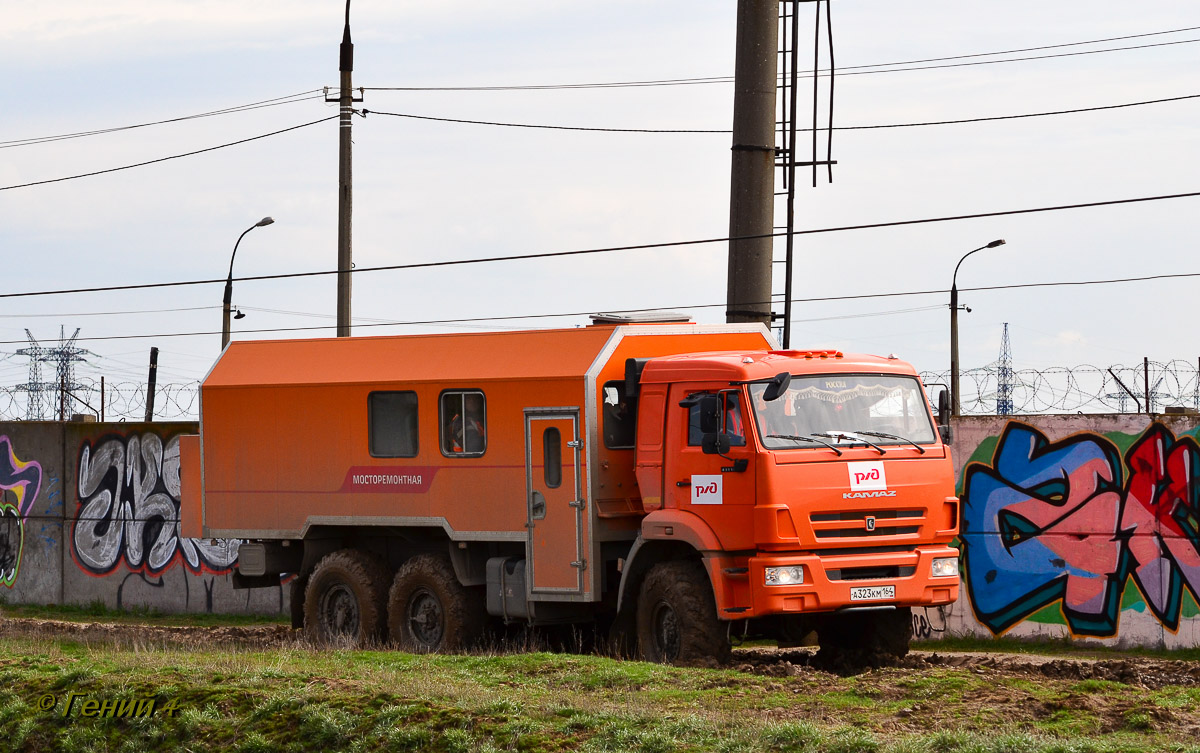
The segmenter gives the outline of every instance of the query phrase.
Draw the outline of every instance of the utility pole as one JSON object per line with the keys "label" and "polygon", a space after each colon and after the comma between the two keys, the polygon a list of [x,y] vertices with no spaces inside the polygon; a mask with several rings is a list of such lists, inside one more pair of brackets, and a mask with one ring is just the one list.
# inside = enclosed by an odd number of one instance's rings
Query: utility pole
{"label": "utility pole", "polygon": [[350,0],[346,4],[344,33],[340,48],[340,80],[339,103],[340,107],[339,134],[339,212],[338,235],[337,316],[337,337],[350,337],[352,248],[351,237],[352,196],[352,129],[353,101],[352,90],[353,48],[349,26]]}
{"label": "utility pole", "polygon": [[154,403],[159,349],[151,346],[148,376],[145,418],[145,422],[152,422],[154,413]]}
{"label": "utility pole", "polygon": [[760,322],[770,327],[772,320],[771,292],[774,192],[776,95],[778,56],[778,0],[738,0],[731,175],[729,250],[726,322]]}

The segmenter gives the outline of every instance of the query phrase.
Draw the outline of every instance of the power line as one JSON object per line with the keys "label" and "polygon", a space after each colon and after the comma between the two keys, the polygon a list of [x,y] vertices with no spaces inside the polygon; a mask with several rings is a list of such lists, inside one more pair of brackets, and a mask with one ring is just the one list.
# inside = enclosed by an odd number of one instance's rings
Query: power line
{"label": "power line", "polygon": [[[1094,280],[1027,283],[961,288],[962,292],[970,292],[1068,286],[1102,285],[1200,277],[1200,272],[1192,272]],[[360,328],[404,326],[450,325],[467,323],[577,317],[594,314],[595,310],[538,314],[381,322],[355,325]],[[949,291],[945,289],[923,290],[790,299],[794,303],[818,303],[881,298],[932,295],[946,295]],[[84,341],[136,340],[175,337],[212,336],[222,334],[215,331],[202,331],[89,337],[76,339]],[[726,307],[727,303],[703,304],[620,309],[624,313],[645,313],[686,309],[705,309]],[[238,334],[263,334],[337,329],[335,324],[299,327],[268,328],[240,330]],[[828,319],[854,318],[940,309],[940,305],[815,319],[804,319],[795,321],[820,321]],[[778,303],[780,294],[775,294],[770,301],[760,303]],[[19,341],[0,341],[3,345],[24,343]]]}
{"label": "power line", "polygon": [[[421,120],[462,124],[495,126],[517,128],[593,132],[668,134],[731,134],[731,129],[665,129],[586,127],[506,122],[450,118],[363,109],[363,115],[373,114]],[[840,131],[882,129],[959,124],[1073,114],[1116,109],[1181,101],[1200,98],[1200,93],[1174,97],[1117,104],[1053,111],[937,121],[850,126],[834,126],[831,130]],[[798,131],[811,132],[812,128],[799,128]]]}
{"label": "power line", "polygon": [[1185,27],[1176,29],[1074,42],[1013,49],[1000,51],[901,61],[889,63],[839,67],[838,72],[850,70],[920,64],[934,62],[941,62],[979,57],[1005,55],[1096,44],[1165,35],[1200,30],[1200,27]]}
{"label": "power line", "polygon": [[[297,93],[190,115],[148,122],[80,132],[5,141],[0,141],[0,149],[10,148],[111,133],[289,104],[323,98],[319,96],[307,96],[319,93],[319,88]],[[365,87],[370,90],[387,91],[483,91],[496,90],[602,88],[733,82],[733,77],[721,76],[644,81],[546,85],[478,87]],[[1196,30],[1200,27],[1185,27],[1176,29],[1083,41],[971,54],[842,67],[837,70],[842,73],[866,69],[913,65],[1046,50],[1165,35]],[[1172,42],[1090,51],[1078,54],[1127,50],[1194,42],[1199,40],[1183,40]],[[718,131],[628,129],[636,132],[701,133],[728,132]],[[627,129],[572,129],[574,130],[625,130]],[[860,126],[859,128],[900,126]],[[399,115],[403,117],[423,117],[411,115]],[[445,119],[454,122],[478,122],[474,121],[456,121]],[[1014,62],[1007,60],[990,62]],[[973,122],[969,121],[946,121],[951,122]],[[498,123],[493,125],[513,125]]]}
{"label": "power line", "polygon": [[464,124],[485,125],[518,128],[597,132],[634,133],[679,134],[692,134],[696,133],[713,134],[726,134],[732,132],[728,129],[664,129],[583,127],[537,124],[528,124],[504,122],[458,119],[363,109],[363,115],[376,114],[403,118]]}
{"label": "power line", "polygon": [[[730,134],[730,129],[666,129],[585,127],[516,123],[435,117],[364,109],[362,115],[373,114],[441,122],[535,129],[594,132],[673,134]],[[1184,95],[1176,97],[1100,106],[1055,111],[927,122],[845,126],[835,126],[832,130],[845,131],[930,126],[1008,120],[1099,111],[1196,99],[1199,95]],[[221,149],[280,134],[336,118],[336,115],[300,125],[225,144],[124,166],[58,178],[0,187],[0,191],[23,188],[93,176],[141,167]],[[46,137],[44,141],[88,135],[157,124],[152,123],[140,125],[54,137]],[[177,120],[206,116],[197,115]],[[813,129],[801,128],[806,132]],[[164,123],[174,121],[158,121]]]}
{"label": "power line", "polygon": [[[696,85],[733,82],[733,76],[716,76],[712,77],[701,77],[636,81],[534,85],[394,87],[365,87],[367,91],[499,91],[554,90],[607,88],[629,88],[663,86]],[[1015,54],[1164,35],[1198,30],[1200,27],[1185,27],[1177,29],[1083,41],[991,52],[842,67],[837,69],[838,73],[861,71],[875,73],[891,71],[864,71],[873,68],[888,68],[967,59],[971,58]],[[988,63],[1009,62],[1065,56],[1130,50],[1193,42],[1200,40],[1184,40],[1173,42],[1124,47],[1048,56],[997,61],[981,61]],[[920,70],[926,68],[902,68],[898,70]],[[822,69],[817,73],[828,73],[827,69]],[[806,77],[813,76],[810,70]]]}
{"label": "power line", "polygon": [[[645,250],[722,243],[734,240],[787,236],[787,233],[771,233],[748,236],[712,238],[576,250],[412,263],[350,269],[350,273],[393,271],[456,266],[483,263],[567,257],[636,250]],[[793,231],[793,235],[808,235],[924,224],[1109,206],[1196,197],[1200,195],[1199,191],[1192,192],[1022,209],[863,224]],[[10,293],[0,293],[0,299],[161,288],[224,283],[227,278],[208,278],[191,280]],[[238,282],[314,277],[340,274],[339,270],[268,274],[233,278]]]}
{"label": "power line", "polygon": [[[959,124],[1061,115],[1117,109],[1187,100],[1200,98],[1200,94],[1194,94],[1174,97],[1118,104],[1032,113],[938,121],[855,126],[834,127],[833,130],[861,130],[914,127]],[[809,131],[813,130],[805,128],[797,130]]]}
{"label": "power line", "polygon": [[54,318],[67,318],[120,315],[185,312],[216,309],[221,309],[220,305],[207,306],[138,310],[71,313],[23,314],[0,314],[0,319]]}
{"label": "power line", "polygon": [[[1111,52],[1124,51],[1170,46],[1200,42],[1200,39],[1182,40],[1141,45],[1045,55],[1010,58],[999,60],[988,60],[897,68],[889,68],[885,70],[869,70],[847,71],[838,70],[837,75],[842,76],[864,75],[899,72],[967,67],[996,64],[1081,56]],[[799,78],[810,78],[814,76],[810,73]]]}
{"label": "power line", "polygon": [[6,141],[0,141],[0,149],[10,148],[110,133],[221,115],[253,110],[322,98],[318,96],[305,96],[322,90],[318,89],[252,103],[215,110],[197,114],[137,124],[65,134]]}
{"label": "power line", "polygon": [[339,117],[338,114],[303,124],[236,141],[196,150],[128,165],[57,178],[0,187],[0,191],[10,190],[71,180],[126,170],[204,153],[242,144],[266,138],[331,120]]}

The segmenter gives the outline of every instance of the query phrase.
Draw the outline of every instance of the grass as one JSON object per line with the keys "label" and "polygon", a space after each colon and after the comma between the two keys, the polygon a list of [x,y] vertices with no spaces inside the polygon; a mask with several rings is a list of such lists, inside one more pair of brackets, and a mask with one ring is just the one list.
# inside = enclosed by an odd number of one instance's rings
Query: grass
{"label": "grass", "polygon": [[[254,751],[639,751],[647,753],[674,751],[775,751],[853,753],[1112,753],[1141,750],[1191,751],[1195,688],[1167,687],[1156,691],[1104,681],[998,677],[981,668],[886,669],[846,678],[811,671],[788,677],[770,677],[723,669],[678,668],[590,656],[540,653],[456,656],[418,656],[386,651],[323,651],[300,648],[253,651],[227,648],[126,648],[33,638],[0,638],[0,735],[6,750],[121,751],[211,750]],[[82,700],[131,702],[155,696],[159,712],[130,718],[83,717]],[[67,693],[85,695],[64,715]],[[38,708],[47,694],[55,698],[53,711]],[[179,708],[171,716],[161,710],[172,699]]]}

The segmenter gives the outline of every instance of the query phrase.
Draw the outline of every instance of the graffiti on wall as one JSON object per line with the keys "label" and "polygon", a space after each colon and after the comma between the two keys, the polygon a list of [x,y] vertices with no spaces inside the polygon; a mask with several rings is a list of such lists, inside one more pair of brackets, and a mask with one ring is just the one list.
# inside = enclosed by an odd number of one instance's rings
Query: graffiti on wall
{"label": "graffiti on wall", "polygon": [[1056,601],[1072,634],[1101,637],[1115,636],[1127,582],[1135,583],[1147,608],[1164,627],[1173,631],[1179,627],[1185,589],[1195,598],[1200,584],[1200,445],[1190,436],[1177,437],[1162,424],[1152,423],[1123,453],[1105,436],[1085,432],[1052,443],[1038,428],[1010,421],[1000,437],[990,463],[971,463],[964,474],[963,514],[964,580],[978,620],[997,635]]}
{"label": "graffiti on wall", "polygon": [[[0,436],[0,537],[0,584],[11,589],[16,581],[24,547],[25,524],[36,499],[42,482],[42,467],[35,461],[22,462],[17,457],[8,436]],[[10,493],[15,499],[15,504],[10,499]]]}
{"label": "graffiti on wall", "polygon": [[236,562],[238,540],[183,539],[180,534],[180,471],[179,436],[164,441],[153,432],[126,436],[109,436],[82,445],[78,465],[78,504],[71,547],[74,559],[85,572],[99,576],[110,574],[122,563],[132,571],[153,575],[181,562],[192,573],[228,573]]}

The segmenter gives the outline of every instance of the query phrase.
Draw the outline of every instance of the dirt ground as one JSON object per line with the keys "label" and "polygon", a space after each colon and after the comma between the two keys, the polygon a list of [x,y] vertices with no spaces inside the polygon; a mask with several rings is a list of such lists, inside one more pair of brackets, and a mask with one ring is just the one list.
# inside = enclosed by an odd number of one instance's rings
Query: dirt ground
{"label": "dirt ground", "polygon": [[[914,650],[890,667],[920,672],[949,667],[983,671],[987,674],[1061,680],[1105,680],[1155,690],[1170,686],[1200,686],[1200,663],[1139,657],[1105,658],[1083,657],[1064,658],[1029,654],[993,654],[981,652],[940,652],[928,650]],[[746,649],[736,652],[733,668],[750,673],[778,677],[800,675],[817,670],[813,653],[804,650]]]}
{"label": "dirt ground", "polygon": [[[1153,690],[1169,686],[1200,687],[1200,663],[1144,657],[1058,657],[1029,654],[1011,654],[976,652],[940,652],[936,650],[914,650],[891,667],[918,672],[949,668],[985,671],[992,674],[1066,680],[1106,680]],[[282,624],[239,626],[169,626],[123,623],[84,622],[3,616],[0,620],[0,637],[66,638],[86,643],[149,647],[156,646],[234,645],[252,649],[311,647],[301,632]],[[799,676],[822,671],[813,649],[742,648],[735,650],[730,669],[756,675],[771,677]],[[861,668],[854,674],[861,675],[872,668]]]}

